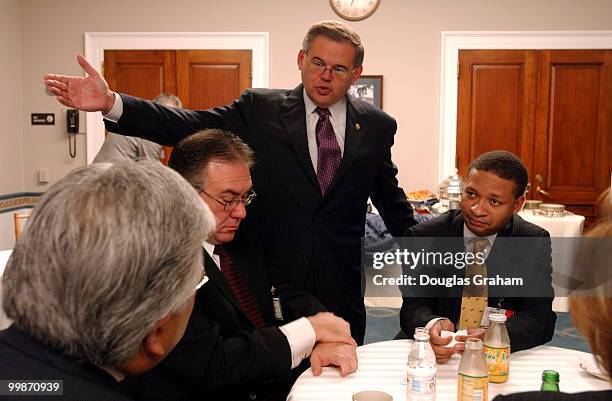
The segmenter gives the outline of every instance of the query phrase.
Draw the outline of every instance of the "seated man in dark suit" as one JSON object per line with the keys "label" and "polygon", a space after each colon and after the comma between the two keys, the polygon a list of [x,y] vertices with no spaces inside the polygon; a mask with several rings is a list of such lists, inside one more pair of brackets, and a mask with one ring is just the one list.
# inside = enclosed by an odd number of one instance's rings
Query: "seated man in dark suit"
{"label": "seated man in dark suit", "polygon": [[[188,400],[211,399],[217,400],[286,399],[291,371],[309,356],[316,375],[320,372],[322,365],[337,365],[344,376],[357,368],[354,340],[350,337],[349,323],[326,312],[317,300],[301,290],[286,288],[273,289],[270,284],[267,267],[262,256],[260,237],[252,236],[253,230],[237,231],[247,214],[246,208],[255,198],[249,169],[254,163],[252,150],[238,136],[216,129],[201,131],[186,138],[174,148],[169,165],[183,176],[200,194],[202,201],[209,205],[217,220],[217,227],[203,244],[203,252],[210,281],[197,292],[195,307],[184,338],[164,362],[147,374],[133,379],[126,383],[126,392],[139,400]],[[256,199],[251,207],[257,207]]]}
{"label": "seated man in dark suit", "polygon": [[[3,274],[3,307],[15,324],[0,333],[0,380],[63,380],[63,400],[116,401],[129,399],[118,392],[118,382],[128,375],[141,374],[159,363],[172,349],[183,335],[193,307],[195,290],[205,279],[199,245],[214,226],[214,218],[187,182],[176,173],[155,161],[124,161],[117,164],[99,163],[73,171],[49,189],[35,207],[25,230],[19,239]],[[49,397],[1,396],[2,400],[55,399],[50,392]]]}
{"label": "seated man in dark suit", "polygon": [[[401,327],[408,336],[412,336],[416,327],[422,326],[429,330],[431,342],[438,362],[446,362],[454,353],[463,351],[463,343],[450,347],[445,347],[453,338],[440,336],[442,330],[468,329],[468,334],[473,337],[483,338],[488,313],[493,309],[497,309],[509,316],[507,323],[512,352],[532,347],[548,342],[552,338],[556,317],[552,309],[553,290],[551,284],[552,263],[549,232],[524,220],[517,215],[525,201],[524,192],[529,178],[523,162],[510,152],[492,151],[480,156],[470,164],[461,200],[460,211],[453,210],[430,221],[415,226],[408,230],[406,237],[435,237],[436,242],[456,246],[462,252],[480,253],[485,256],[484,263],[471,265],[454,273],[459,279],[470,278],[476,283],[474,272],[484,277],[513,276],[526,282],[525,286],[502,288],[486,283],[476,288],[477,292],[470,294],[476,287],[459,285],[439,289],[424,296],[413,297],[405,295],[400,313]],[[466,336],[458,336],[457,340],[464,341]]]}

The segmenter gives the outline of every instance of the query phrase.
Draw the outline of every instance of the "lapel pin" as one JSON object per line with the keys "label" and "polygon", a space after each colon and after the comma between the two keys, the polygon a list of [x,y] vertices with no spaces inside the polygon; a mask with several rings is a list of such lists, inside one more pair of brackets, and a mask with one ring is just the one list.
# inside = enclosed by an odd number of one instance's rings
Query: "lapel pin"
{"label": "lapel pin", "polygon": [[356,130],[360,130],[360,128],[361,128],[359,123],[355,123],[354,127],[355,127]]}

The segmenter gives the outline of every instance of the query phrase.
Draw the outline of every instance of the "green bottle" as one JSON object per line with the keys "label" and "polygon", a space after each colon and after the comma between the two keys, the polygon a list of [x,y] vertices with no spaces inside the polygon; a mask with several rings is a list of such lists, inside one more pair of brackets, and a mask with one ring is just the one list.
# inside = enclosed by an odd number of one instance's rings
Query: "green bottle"
{"label": "green bottle", "polygon": [[544,370],[542,374],[542,383],[540,391],[559,392],[559,373],[553,370]]}

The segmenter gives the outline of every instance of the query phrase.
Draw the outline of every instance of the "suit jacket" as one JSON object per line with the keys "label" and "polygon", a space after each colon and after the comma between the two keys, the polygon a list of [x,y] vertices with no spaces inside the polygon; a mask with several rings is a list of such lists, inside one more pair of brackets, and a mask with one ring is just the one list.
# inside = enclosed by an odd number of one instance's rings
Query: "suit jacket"
{"label": "suit jacket", "polygon": [[400,235],[415,222],[409,205],[396,179],[397,170],[390,157],[397,124],[393,118],[371,105],[348,96],[344,156],[325,197],[321,193],[308,151],[303,86],[299,86],[292,90],[253,89],[245,91],[240,98],[228,106],[200,111],[168,108],[122,94],[123,114],[117,124],[106,121],[107,130],[121,134],[138,136],[170,146],[202,128],[222,128],[239,135],[255,152],[257,161],[252,172],[254,187],[259,196],[250,208],[248,220],[260,226],[266,244],[267,260],[274,262],[269,267],[273,284],[278,287],[285,286],[303,288],[316,297],[331,311],[347,320],[357,341],[361,344],[365,331],[365,312],[362,296],[360,240],[364,233],[367,198],[371,197],[392,235]]}
{"label": "suit jacket", "polygon": [[[552,265],[550,239],[547,231],[535,225],[525,221],[517,215],[513,216],[499,233],[486,259],[487,275],[491,278],[499,269],[507,271],[512,268],[516,276],[526,277],[528,284],[531,277],[539,288],[524,289],[532,296],[492,296],[491,292],[497,290],[489,288],[488,306],[514,311],[513,315],[509,317],[506,324],[511,344],[511,351],[517,351],[533,347],[550,341],[554,331],[556,316],[552,309],[552,302],[554,295],[551,283]],[[438,317],[447,317],[456,327],[460,316],[462,286],[453,286],[445,296],[427,297],[404,297],[400,315],[400,323],[403,331],[410,337],[416,327],[424,326],[432,319]],[[458,237],[459,246],[463,248],[463,234],[464,220],[460,211],[454,210],[427,222],[420,224],[409,229],[406,236],[421,237]],[[526,253],[523,248],[511,253],[508,248],[515,243],[503,239],[506,237],[537,237],[542,239],[532,241],[533,247]],[[509,254],[513,254],[513,259],[508,262]]]}
{"label": "suit jacket", "polygon": [[[222,274],[208,254],[204,251],[205,268],[210,280],[196,293],[196,302],[183,339],[160,365],[144,375],[126,380],[124,391],[135,399],[144,401],[199,400],[203,399],[236,401],[262,399],[285,399],[290,388],[291,368],[291,355],[287,337],[275,326],[279,323],[274,316],[270,284],[261,253],[257,249],[254,241],[248,241],[244,235],[225,245],[232,259],[235,268],[242,277],[258,305],[267,328],[256,329],[241,308]],[[286,318],[315,313],[323,309],[314,298],[300,291],[293,291],[282,301]]]}
{"label": "suit jacket", "polygon": [[612,390],[606,390],[602,391],[592,391],[567,394],[569,393],[557,392],[531,392],[517,393],[506,395],[500,395],[494,398],[493,401],[607,401],[612,400]]}
{"label": "suit jacket", "polygon": [[[86,362],[76,360],[54,350],[19,330],[16,326],[12,325],[4,331],[0,331],[0,380],[63,380],[63,396],[47,396],[47,399],[69,400],[78,401],[86,400],[91,401],[127,401],[131,399],[119,393],[117,381],[106,372]],[[24,395],[8,396],[0,396],[2,400],[26,401],[44,399],[46,396],[28,396]]]}

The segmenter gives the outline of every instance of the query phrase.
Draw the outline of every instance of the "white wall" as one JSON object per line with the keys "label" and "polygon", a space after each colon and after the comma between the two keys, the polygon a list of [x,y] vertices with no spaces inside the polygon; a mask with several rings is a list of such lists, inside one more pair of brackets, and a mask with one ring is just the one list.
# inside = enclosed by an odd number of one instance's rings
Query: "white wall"
{"label": "white wall", "polygon": [[19,0],[0,0],[0,53],[2,57],[0,64],[0,87],[3,91],[0,100],[0,195],[14,193],[23,191],[23,160],[22,137],[22,121],[28,118],[22,111],[22,51],[20,5]]}
{"label": "white wall", "polygon": [[[91,31],[270,31],[270,86],[292,88],[300,81],[295,59],[304,33],[311,23],[323,19],[337,18],[330,8],[327,0],[296,1],[274,0],[227,0],[220,2],[209,0],[179,0],[172,2],[165,0],[22,0],[21,5],[21,20],[23,80],[23,111],[17,120],[22,121],[25,153],[24,187],[28,191],[41,191],[47,188],[36,183],[36,171],[42,167],[49,167],[52,183],[74,168],[85,164],[85,143],[83,135],[78,137],[78,156],[73,161],[68,155],[68,146],[63,124],[53,127],[31,127],[26,117],[32,112],[60,112],[61,106],[44,93],[41,77],[46,72],[81,74],[73,55],[84,50],[83,32]],[[440,73],[440,32],[446,30],[612,30],[612,0],[500,0],[496,1],[484,0],[383,0],[377,12],[367,20],[351,24],[360,32],[366,47],[364,74],[384,74],[384,109],[397,119],[399,128],[393,157],[400,170],[400,182],[405,189],[429,188],[436,189],[437,182]],[[15,25],[17,1],[4,1],[11,12],[2,26],[1,32]],[[19,70],[18,60],[1,69]],[[17,94],[18,83],[10,81]],[[0,39],[4,47],[13,43]]]}

